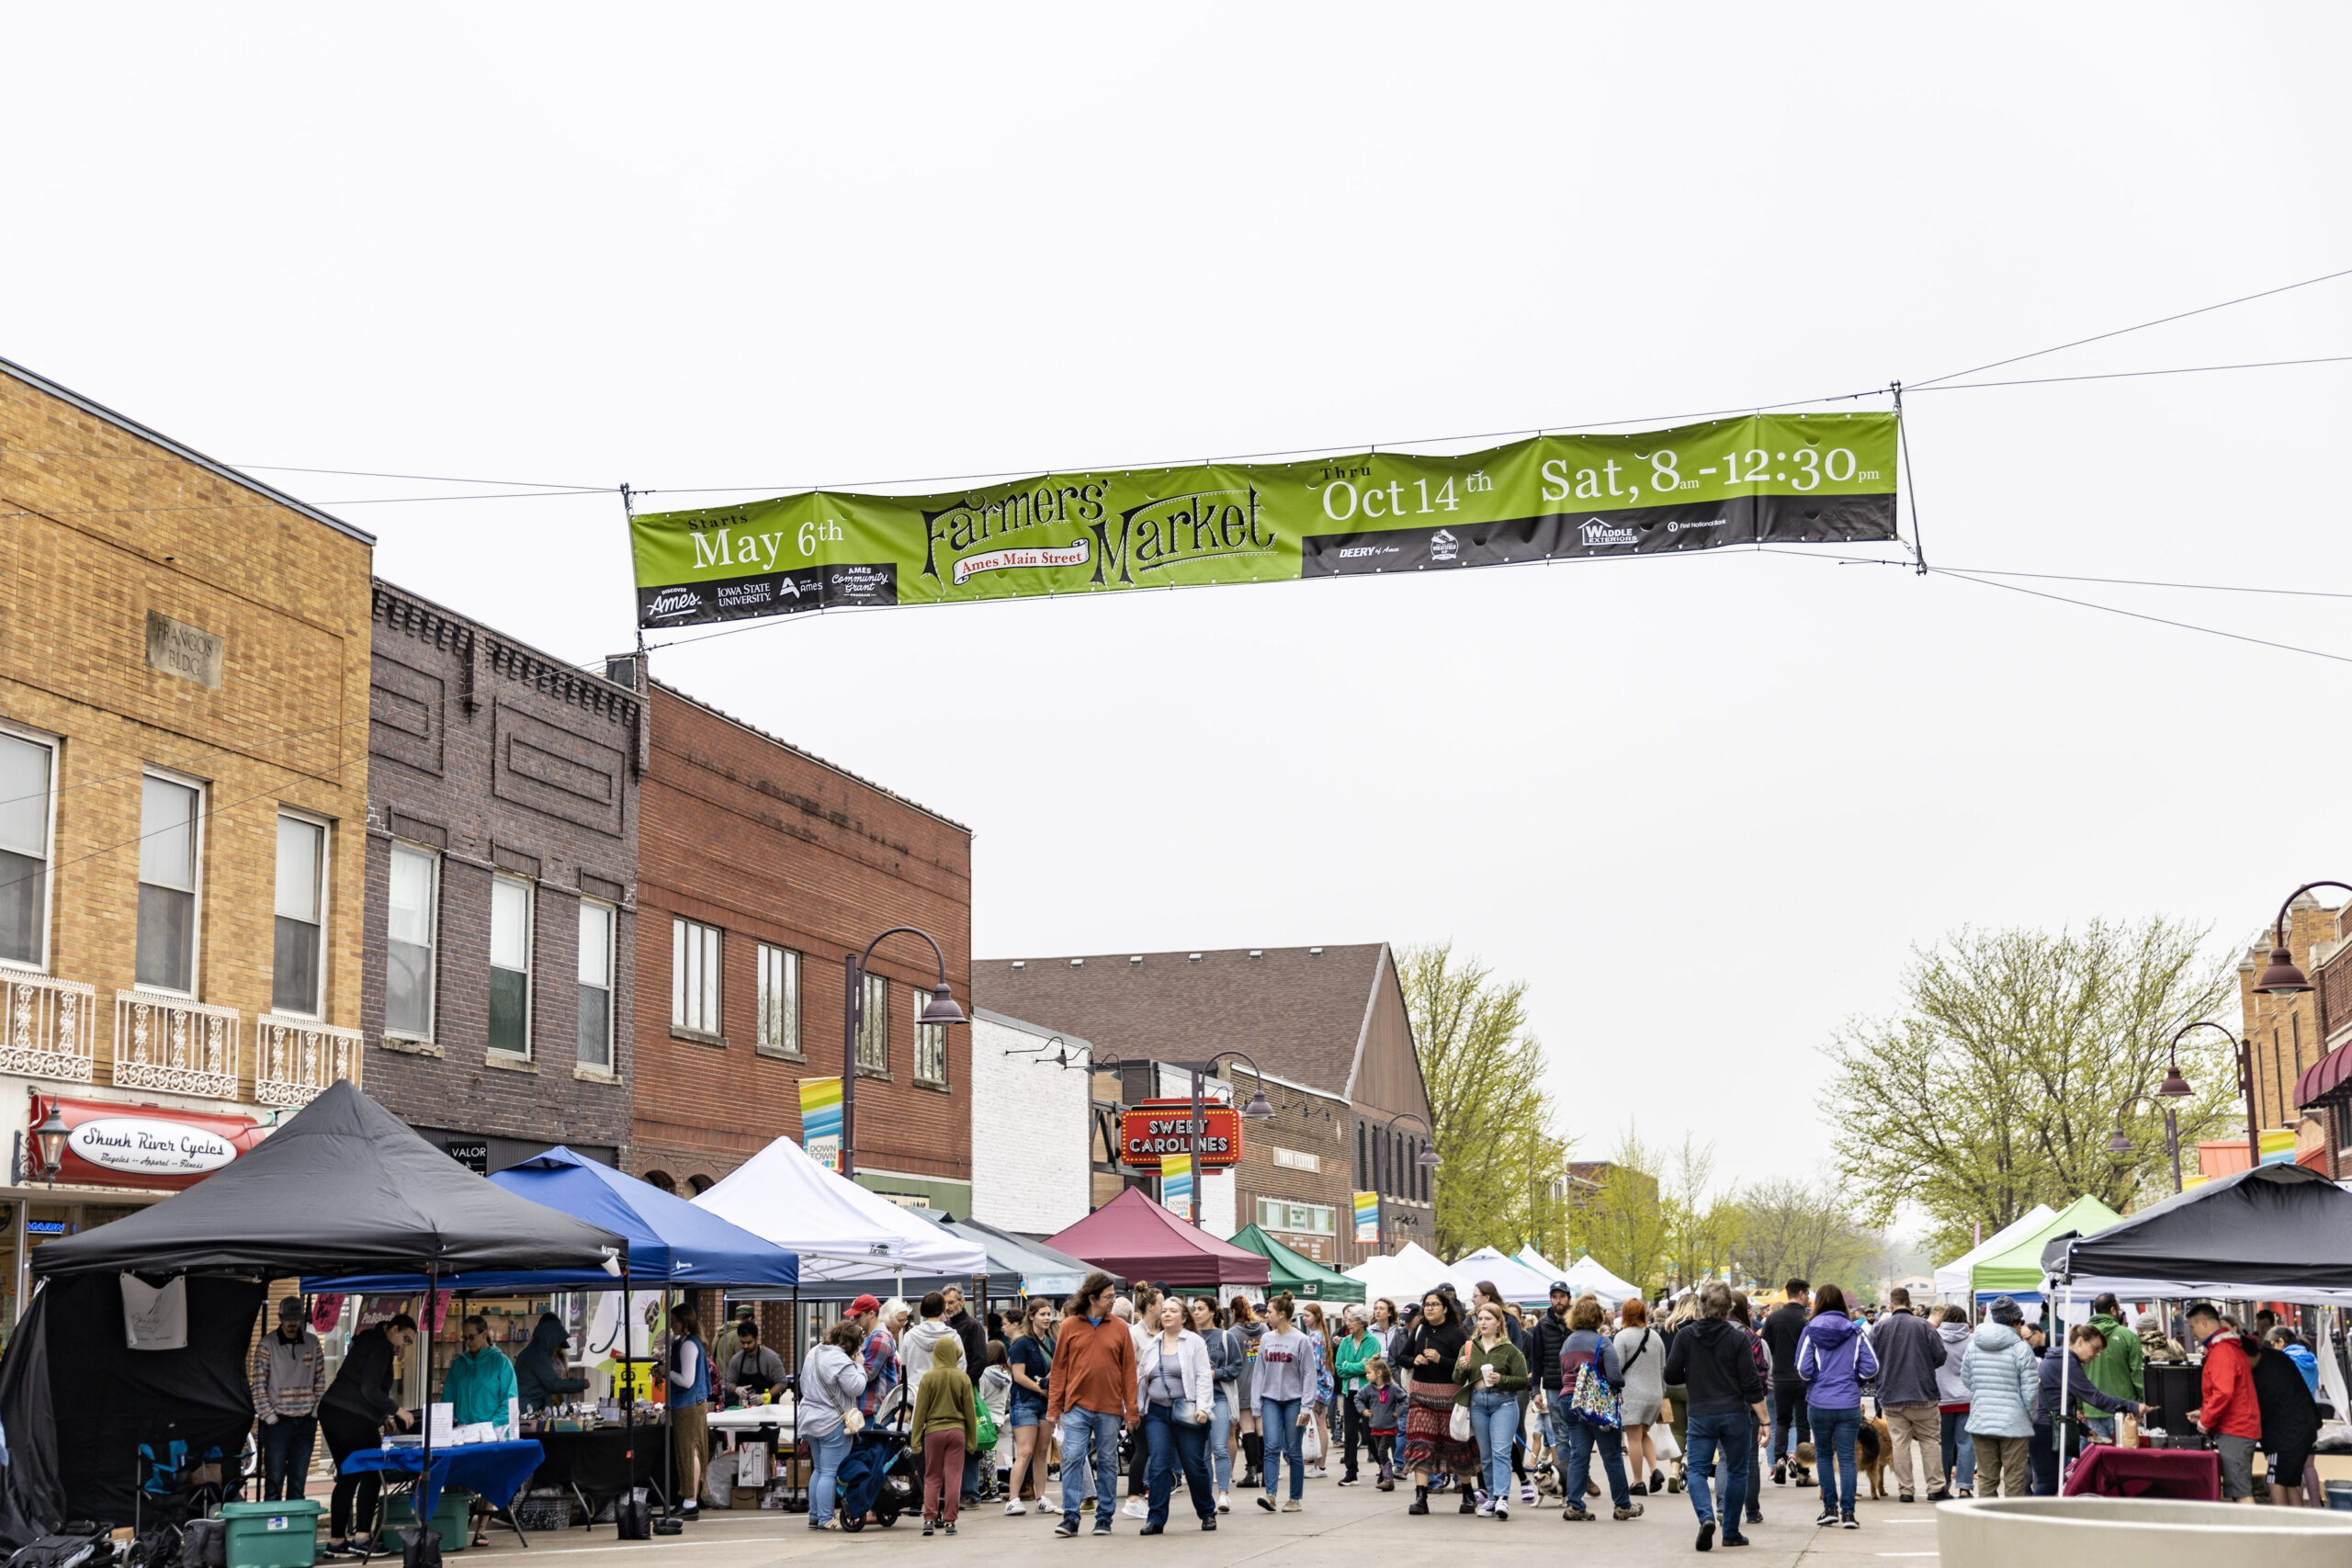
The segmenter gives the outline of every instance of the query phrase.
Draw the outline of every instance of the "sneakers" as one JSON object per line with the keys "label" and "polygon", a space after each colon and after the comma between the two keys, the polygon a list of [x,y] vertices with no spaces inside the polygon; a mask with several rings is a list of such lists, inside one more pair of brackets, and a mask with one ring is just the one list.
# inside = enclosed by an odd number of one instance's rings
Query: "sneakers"
{"label": "sneakers", "polygon": [[1257,1505],[1262,1509],[1270,1513],[1277,1511],[1278,1506],[1274,1498],[1270,1495],[1261,1493],[1256,1499]]}
{"label": "sneakers", "polygon": [[1840,1528],[1849,1530],[1854,1530],[1859,1529],[1858,1519],[1853,1513],[1848,1512],[1841,1515],[1839,1520]]}
{"label": "sneakers", "polygon": [[1280,1512],[1291,1514],[1303,1512],[1302,1502],[1296,1498],[1286,1499],[1282,1505]]}
{"label": "sneakers", "polygon": [[1698,1531],[1695,1549],[1702,1553],[1713,1550],[1716,1530],[1715,1523],[1711,1519],[1701,1522]]}
{"label": "sneakers", "polygon": [[1025,1515],[1027,1510],[1023,1502],[1016,1498],[1008,1503],[1004,1509],[1004,1514],[1008,1517],[1016,1517]]}
{"label": "sneakers", "polygon": [[1621,1522],[1643,1517],[1644,1505],[1636,1503],[1613,1509],[1613,1518]]}
{"label": "sneakers", "polygon": [[1078,1533],[1075,1517],[1066,1516],[1057,1525],[1053,1532],[1056,1537],[1065,1539],[1073,1537]]}
{"label": "sneakers", "polygon": [[1113,1533],[1113,1529],[1110,1522],[1106,1519],[1098,1518],[1095,1523],[1091,1534],[1097,1537],[1110,1537]]}
{"label": "sneakers", "polygon": [[1537,1491],[1532,1481],[1521,1483],[1520,1501],[1523,1504],[1532,1506],[1537,1502]]}
{"label": "sneakers", "polygon": [[1492,1506],[1492,1517],[1499,1521],[1508,1522],[1510,1516],[1509,1507],[1510,1500],[1507,1495],[1497,1499]]}
{"label": "sneakers", "polygon": [[1476,1516],[1480,1517],[1491,1518],[1495,1516],[1496,1507],[1493,1502],[1481,1500],[1476,1509]]}
{"label": "sneakers", "polygon": [[944,1533],[952,1537],[957,1533],[957,1526],[956,1521],[950,1520],[944,1524]]}
{"label": "sneakers", "polygon": [[1141,1536],[1152,1536],[1163,1533],[1164,1526],[1157,1523],[1147,1522],[1137,1533]]}
{"label": "sneakers", "polygon": [[1216,1506],[1216,1512],[1223,1514],[1229,1513],[1231,1508],[1229,1494],[1221,1494],[1217,1495]]}
{"label": "sneakers", "polygon": [[1318,1464],[1308,1466],[1304,1472],[1307,1478],[1313,1479],[1324,1478],[1327,1474],[1326,1469]]}
{"label": "sneakers", "polygon": [[929,1537],[934,1534],[934,1527],[933,1519],[927,1516],[923,1519],[921,1534],[925,1537]]}
{"label": "sneakers", "polygon": [[1952,1495],[1948,1487],[1939,1487],[1928,1495],[1928,1500],[1931,1503],[1940,1503],[1944,1501],[1951,1500]]}
{"label": "sneakers", "polygon": [[1216,1520],[1212,1517],[1202,1521],[1201,1529],[1204,1531],[1215,1531],[1217,1528]]}
{"label": "sneakers", "polygon": [[1824,1510],[1816,1519],[1816,1528],[1833,1528],[1838,1523],[1838,1516],[1835,1510]]}
{"label": "sneakers", "polygon": [[1589,1522],[1595,1517],[1592,1514],[1580,1505],[1570,1505],[1563,1508],[1562,1517],[1563,1522]]}
{"label": "sneakers", "polygon": [[1725,1533],[1721,1543],[1724,1548],[1744,1547],[1751,1544],[1750,1539],[1743,1534],[1732,1533]]}

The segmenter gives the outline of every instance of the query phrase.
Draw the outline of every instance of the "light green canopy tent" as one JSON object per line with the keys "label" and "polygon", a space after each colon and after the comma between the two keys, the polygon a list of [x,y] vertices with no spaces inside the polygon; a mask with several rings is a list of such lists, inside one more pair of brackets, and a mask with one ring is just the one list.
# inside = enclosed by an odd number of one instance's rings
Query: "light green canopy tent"
{"label": "light green canopy tent", "polygon": [[1271,1272],[1268,1292],[1285,1291],[1299,1298],[1326,1302],[1362,1303],[1366,1299],[1364,1284],[1319,1264],[1281,1242],[1253,1224],[1229,1238],[1231,1244],[1269,1258]]}
{"label": "light green canopy tent", "polygon": [[2097,1198],[2086,1194],[2002,1250],[1976,1261],[1971,1268],[1970,1287],[1973,1298],[1980,1302],[1997,1294],[2008,1294],[2019,1300],[2036,1300],[2043,1276],[2041,1255],[2046,1241],[2072,1231],[2087,1236],[2120,1222],[2121,1216]]}

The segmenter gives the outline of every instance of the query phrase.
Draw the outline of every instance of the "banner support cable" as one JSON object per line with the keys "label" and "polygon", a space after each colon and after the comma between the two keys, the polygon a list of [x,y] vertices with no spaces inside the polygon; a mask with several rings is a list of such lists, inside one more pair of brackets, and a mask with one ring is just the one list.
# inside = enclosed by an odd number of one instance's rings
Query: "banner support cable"
{"label": "banner support cable", "polygon": [[1898,380],[1890,383],[1896,425],[1896,437],[1900,446],[1907,501],[1911,511],[1913,530],[1912,546],[1917,565],[1917,574],[1924,576],[1929,570],[1925,559],[1917,511],[1916,493],[1916,477],[1907,446],[1907,429],[1903,421],[1903,384]]}

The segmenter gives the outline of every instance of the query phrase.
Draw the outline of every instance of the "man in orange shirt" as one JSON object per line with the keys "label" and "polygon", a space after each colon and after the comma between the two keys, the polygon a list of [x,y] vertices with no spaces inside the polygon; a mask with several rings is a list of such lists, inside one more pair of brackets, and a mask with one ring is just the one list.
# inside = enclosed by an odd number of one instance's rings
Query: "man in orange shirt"
{"label": "man in orange shirt", "polygon": [[2213,1436],[2219,1454],[2224,1501],[2251,1504],[2254,1500],[2252,1458],[2261,1436],[2259,1411],[2248,1359],[2235,1328],[2212,1303],[2200,1302],[2190,1306],[2186,1316],[2192,1337],[2204,1347],[2199,1408],[2189,1414],[2200,1429]]}
{"label": "man in orange shirt", "polygon": [[1077,1534],[1080,1501],[1089,1495],[1090,1457],[1097,1510],[1094,1535],[1111,1535],[1119,1476],[1118,1447],[1122,1427],[1135,1427],[1140,1419],[1138,1376],[1135,1345],[1128,1325],[1112,1313],[1114,1286],[1108,1273],[1090,1273],[1061,1322],[1050,1371],[1045,1425],[1058,1429],[1062,1460],[1063,1518],[1054,1533],[1064,1539]]}

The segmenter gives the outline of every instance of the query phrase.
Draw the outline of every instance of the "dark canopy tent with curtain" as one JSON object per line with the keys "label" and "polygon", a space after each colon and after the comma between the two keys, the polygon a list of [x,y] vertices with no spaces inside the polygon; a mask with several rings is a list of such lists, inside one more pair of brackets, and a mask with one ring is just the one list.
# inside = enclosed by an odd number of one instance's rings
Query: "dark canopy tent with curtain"
{"label": "dark canopy tent with curtain", "polygon": [[[253,1420],[245,1359],[267,1280],[297,1274],[383,1272],[447,1274],[496,1269],[598,1269],[623,1250],[622,1237],[519,1198],[467,1171],[348,1083],[339,1080],[249,1154],[188,1189],[136,1214],[42,1247],[30,1260],[41,1281],[0,1360],[0,1426],[9,1460],[0,1495],[0,1544],[20,1545],[69,1517],[130,1522],[138,1444],[161,1440],[240,1441]],[[188,1347],[163,1352],[125,1348],[119,1274],[188,1275]]]}
{"label": "dark canopy tent with curtain", "polygon": [[2210,1297],[2352,1306],[2352,1196],[2314,1170],[2290,1164],[2271,1164],[2243,1170],[2174,1195],[2093,1235],[2055,1236],[2042,1249],[2043,1269],[2079,1296],[2107,1290],[2128,1301]]}

